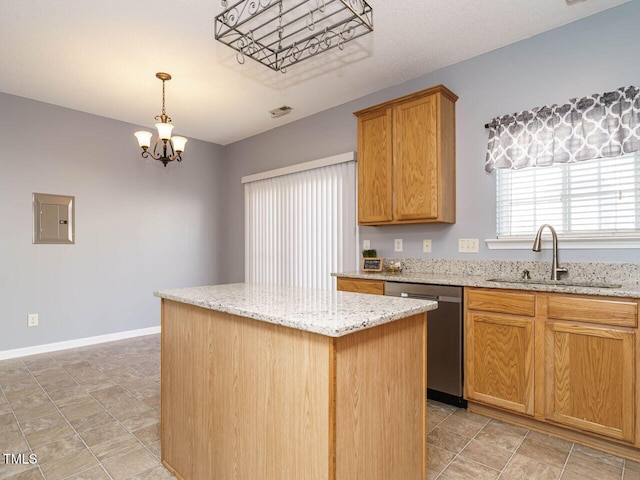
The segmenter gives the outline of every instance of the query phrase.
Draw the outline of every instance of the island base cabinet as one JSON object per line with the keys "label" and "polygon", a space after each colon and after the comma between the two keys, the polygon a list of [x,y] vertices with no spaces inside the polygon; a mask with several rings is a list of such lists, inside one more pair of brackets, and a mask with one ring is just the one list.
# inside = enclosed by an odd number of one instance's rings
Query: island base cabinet
{"label": "island base cabinet", "polygon": [[604,327],[556,322],[549,322],[546,329],[547,377],[547,419],[557,423],[632,443],[634,439],[635,351],[635,332]]}
{"label": "island base cabinet", "polygon": [[426,314],[420,314],[337,338],[317,334],[164,299],[162,305],[161,439],[163,464],[182,480],[222,479],[227,480],[280,480],[425,479],[426,473]]}

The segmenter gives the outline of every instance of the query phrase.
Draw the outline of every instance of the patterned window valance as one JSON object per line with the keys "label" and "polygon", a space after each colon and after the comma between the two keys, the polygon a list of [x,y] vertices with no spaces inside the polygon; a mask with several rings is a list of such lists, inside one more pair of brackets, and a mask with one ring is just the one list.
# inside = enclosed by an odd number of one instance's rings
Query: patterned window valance
{"label": "patterned window valance", "polygon": [[640,150],[640,91],[638,87],[631,86],[602,94],[596,94],[579,99],[573,99],[563,105],[546,106],[514,114],[497,117],[488,124],[489,132],[488,148],[485,165],[486,172],[491,172],[495,168],[518,169],[535,166],[547,166],[556,163],[569,163],[605,157],[614,157]]}

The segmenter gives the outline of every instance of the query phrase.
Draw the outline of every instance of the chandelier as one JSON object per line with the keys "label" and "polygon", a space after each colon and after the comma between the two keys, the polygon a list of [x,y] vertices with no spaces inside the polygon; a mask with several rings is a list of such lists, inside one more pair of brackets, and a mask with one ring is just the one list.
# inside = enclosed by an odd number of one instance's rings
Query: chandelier
{"label": "chandelier", "polygon": [[152,157],[155,160],[161,161],[166,167],[169,162],[176,160],[181,163],[182,159],[181,154],[184,150],[187,139],[180,136],[171,136],[171,132],[174,127],[171,123],[171,118],[166,114],[165,107],[165,82],[171,80],[171,74],[159,72],[155,76],[162,81],[162,114],[154,117],[161,122],[155,124],[158,131],[158,137],[155,142],[153,152],[148,151],[151,143],[152,132],[140,131],[134,133],[142,150],[142,158]]}
{"label": "chandelier", "polygon": [[216,17],[215,38],[237,51],[236,58],[239,63],[243,64],[247,56],[276,71],[285,72],[287,67],[336,47],[343,49],[345,43],[373,31],[373,15],[371,6],[364,0],[241,0],[227,9],[227,0],[222,0],[223,12]]}

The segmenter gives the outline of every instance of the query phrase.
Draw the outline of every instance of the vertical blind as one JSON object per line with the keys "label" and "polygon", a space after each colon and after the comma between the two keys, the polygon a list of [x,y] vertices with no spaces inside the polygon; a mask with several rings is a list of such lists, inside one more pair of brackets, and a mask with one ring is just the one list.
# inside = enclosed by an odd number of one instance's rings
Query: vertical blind
{"label": "vertical blind", "polygon": [[[335,289],[335,279],[330,274],[335,271],[353,270],[356,266],[356,173],[354,155],[350,154],[351,160],[333,164],[246,182],[244,186],[245,196],[245,281],[329,289]],[[308,164],[317,165],[317,161]]]}
{"label": "vertical blind", "polygon": [[497,236],[501,238],[533,235],[541,224],[550,223],[564,236],[624,235],[637,233],[640,229],[640,154],[631,154],[615,159],[606,158],[570,164],[558,164],[546,167],[527,168],[520,170],[497,169]]}

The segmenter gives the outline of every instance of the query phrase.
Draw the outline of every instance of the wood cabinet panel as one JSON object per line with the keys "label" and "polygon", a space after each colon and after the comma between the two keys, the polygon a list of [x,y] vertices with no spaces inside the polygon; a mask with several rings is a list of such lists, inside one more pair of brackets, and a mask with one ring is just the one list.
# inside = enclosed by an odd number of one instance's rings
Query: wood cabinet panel
{"label": "wood cabinet panel", "polygon": [[573,297],[562,295],[550,295],[548,300],[547,317],[551,319],[579,321],[585,323],[594,323],[618,326],[624,326],[633,327],[637,326],[638,312],[638,302],[595,298]]}
{"label": "wood cabinet panel", "polygon": [[547,417],[551,421],[629,442],[634,441],[635,355],[635,332],[587,325],[579,325],[560,322],[548,322],[546,336],[547,362]]}
{"label": "wood cabinet panel", "polygon": [[163,299],[162,304],[162,461],[185,479],[314,478],[329,478],[329,394],[330,378],[328,369],[330,338],[315,334]]}
{"label": "wood cabinet panel", "polygon": [[467,329],[466,390],[468,398],[529,415],[533,415],[533,389],[534,373],[533,354],[534,350],[533,335],[533,320],[529,318],[488,313],[468,312],[466,321]]}
{"label": "wood cabinet panel", "polygon": [[380,280],[355,279],[349,278],[337,278],[337,291],[347,291],[351,292],[384,295],[385,282]]}
{"label": "wood cabinet panel", "polygon": [[488,290],[474,289],[467,289],[466,298],[468,309],[500,313],[504,313],[518,315],[535,316],[535,294],[527,293],[519,293],[507,292],[495,289]]}
{"label": "wood cabinet panel", "polygon": [[427,420],[426,389],[426,314],[419,314],[405,319],[340,337],[335,340],[336,368],[336,431],[335,450],[338,455],[335,478],[347,480],[356,479],[425,479],[427,474],[426,451]]}
{"label": "wood cabinet panel", "polygon": [[388,109],[371,113],[359,119],[358,130],[358,214],[359,222],[366,223],[392,222],[392,111]]}

